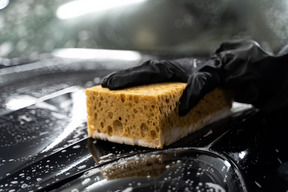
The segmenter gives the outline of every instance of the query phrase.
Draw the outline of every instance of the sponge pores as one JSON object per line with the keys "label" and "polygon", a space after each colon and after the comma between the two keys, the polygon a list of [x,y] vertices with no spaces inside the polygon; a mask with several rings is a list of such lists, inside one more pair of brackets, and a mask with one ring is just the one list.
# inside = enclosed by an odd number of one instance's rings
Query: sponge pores
{"label": "sponge pores", "polygon": [[186,115],[180,117],[178,114],[179,100],[186,86],[186,83],[171,82],[173,83],[163,83],[139,86],[120,90],[110,90],[101,86],[95,86],[85,90],[86,96],[88,120],[88,136],[93,138],[132,145],[136,145],[153,148],[163,148],[164,145],[168,145],[180,139],[214,121],[225,116],[229,113],[232,102],[231,94],[221,89],[217,88],[205,95],[203,99]]}

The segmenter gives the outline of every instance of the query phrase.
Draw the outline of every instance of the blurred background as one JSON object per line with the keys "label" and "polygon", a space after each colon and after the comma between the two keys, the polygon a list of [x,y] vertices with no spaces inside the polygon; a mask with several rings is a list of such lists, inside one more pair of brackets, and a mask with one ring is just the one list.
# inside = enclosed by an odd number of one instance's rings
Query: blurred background
{"label": "blurred background", "polygon": [[253,39],[257,41],[268,51],[276,53],[287,44],[288,30],[286,23],[288,19],[288,2],[284,0],[273,1],[269,0],[236,0],[231,1],[227,0],[142,0],[58,0],[51,1],[42,0],[0,0],[0,56],[2,65],[8,66],[12,61],[25,60],[34,60],[42,54],[53,53],[56,49],[69,48],[110,49],[133,50],[151,53],[207,55],[216,49],[221,42],[233,39]]}

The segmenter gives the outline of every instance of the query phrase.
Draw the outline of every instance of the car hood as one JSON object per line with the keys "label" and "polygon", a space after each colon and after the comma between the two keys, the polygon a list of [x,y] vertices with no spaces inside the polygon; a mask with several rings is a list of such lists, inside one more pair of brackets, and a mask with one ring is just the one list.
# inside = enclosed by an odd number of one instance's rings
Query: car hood
{"label": "car hood", "polygon": [[87,137],[86,111],[84,89],[93,85],[99,84],[101,78],[105,75],[120,68],[136,65],[148,58],[156,57],[141,55],[137,60],[129,61],[120,58],[111,60],[99,59],[82,60],[78,59],[62,59],[53,57],[27,64],[5,68],[1,71],[0,78],[1,85],[0,136],[0,191],[90,191],[195,191],[199,190],[222,191],[285,191],[287,187],[287,165],[288,159],[287,152],[288,148],[284,132],[288,124],[283,111],[270,114],[265,114],[250,106],[234,103],[231,115],[200,130],[161,150],[119,144],[96,140]]}

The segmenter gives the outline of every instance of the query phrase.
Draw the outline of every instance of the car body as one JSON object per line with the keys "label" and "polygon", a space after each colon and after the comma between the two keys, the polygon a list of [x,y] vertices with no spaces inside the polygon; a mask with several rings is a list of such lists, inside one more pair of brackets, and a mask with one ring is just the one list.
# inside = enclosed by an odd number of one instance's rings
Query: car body
{"label": "car body", "polygon": [[[267,50],[278,52],[285,44],[283,40],[287,34],[280,21],[284,20],[286,15],[274,15],[270,21],[279,21],[277,30],[271,30],[271,23],[257,23],[272,14],[270,10],[260,18],[258,4],[246,2],[249,9],[242,9],[238,3],[203,1],[180,1],[176,3],[172,1],[139,1],[135,7],[116,7],[118,11],[102,10],[101,14],[91,15],[85,21],[83,17],[78,17],[73,21],[61,16],[60,5],[71,2],[62,0],[56,3],[27,1],[27,4],[17,1],[11,1],[2,11],[5,15],[0,22],[5,35],[1,36],[0,103],[0,191],[187,191],[287,191],[288,187],[288,147],[285,134],[288,126],[287,108],[267,114],[249,105],[234,103],[230,115],[160,150],[126,145],[91,139],[87,137],[87,126],[84,89],[99,84],[102,77],[114,71],[138,65],[149,59],[172,59],[182,57],[209,57],[209,53],[222,41],[233,38],[256,38]],[[247,16],[255,14],[259,16],[249,23],[243,22],[243,10],[247,11]],[[284,4],[279,3],[268,3],[262,5],[266,8],[273,5],[276,10]],[[17,9],[22,10],[13,22],[12,12]],[[28,21],[36,16],[35,24]],[[15,35],[20,28],[22,37]],[[30,13],[28,8],[33,5],[34,9]],[[237,27],[231,27],[236,21]]]}

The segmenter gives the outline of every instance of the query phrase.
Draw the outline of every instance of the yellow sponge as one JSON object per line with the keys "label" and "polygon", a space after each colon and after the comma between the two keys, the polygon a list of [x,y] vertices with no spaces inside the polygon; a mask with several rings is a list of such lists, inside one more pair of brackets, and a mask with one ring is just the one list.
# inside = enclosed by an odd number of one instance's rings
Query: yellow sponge
{"label": "yellow sponge", "polygon": [[185,88],[186,83],[176,83],[163,83],[140,86],[119,90],[111,90],[98,86],[92,87],[85,90],[87,101],[88,125],[88,136],[97,139],[108,140],[114,142],[154,148],[163,148],[164,145],[168,145],[216,120],[225,116],[229,113],[232,102],[231,95],[221,89],[216,89],[208,94],[185,116],[179,118],[178,111],[179,100]]}

